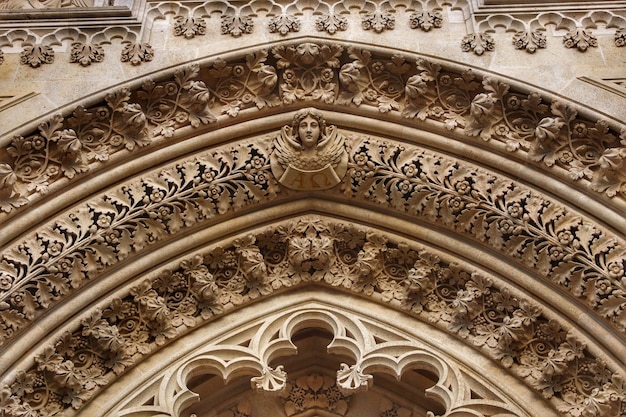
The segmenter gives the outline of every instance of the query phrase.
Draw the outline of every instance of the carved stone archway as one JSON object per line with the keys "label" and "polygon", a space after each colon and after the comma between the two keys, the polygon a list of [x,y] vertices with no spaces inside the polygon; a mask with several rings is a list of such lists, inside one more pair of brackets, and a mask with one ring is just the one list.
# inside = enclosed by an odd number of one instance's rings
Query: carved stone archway
{"label": "carved stone archway", "polygon": [[[441,415],[532,415],[524,403],[562,415],[612,416],[624,412],[624,331],[626,326],[624,124],[599,118],[591,111],[512,81],[431,58],[398,55],[397,51],[304,38],[199,61],[105,94],[12,139],[3,149],[3,249],[0,274],[4,286],[0,308],[3,329],[2,368],[8,376],[1,389],[4,408],[16,415],[88,414],[101,404],[120,405],[120,396],[139,398],[133,407],[165,407],[165,411],[137,410],[138,415],[178,415],[177,393],[185,405],[192,396],[184,379],[161,386],[166,395],[153,400],[131,381],[138,372],[151,390],[156,360],[168,365],[169,379],[193,365],[193,352],[181,359],[176,349],[245,310],[298,322],[297,310],[271,308],[271,300],[292,294],[331,303],[335,292],[425,329],[468,353],[471,365],[457,366],[452,351],[438,352],[435,342],[424,348],[415,333],[408,344],[388,347],[393,353],[379,355],[352,331],[342,352],[354,361],[341,369],[367,381],[357,368],[402,376],[404,356],[426,368],[438,393]],[[270,162],[277,134],[298,109],[314,104],[346,136],[347,169],[339,185],[328,190],[284,188],[273,175]],[[207,337],[203,348],[222,350],[205,368],[226,377],[234,354],[249,361],[232,369],[260,381],[275,373],[276,380],[264,388],[282,388],[271,341],[288,350],[293,333],[258,333],[267,340],[262,351],[246,351],[246,332],[230,328],[241,340],[224,348],[218,339]],[[314,328],[330,329],[336,341],[345,320],[333,328],[329,308],[302,304],[302,311],[318,311]],[[384,325],[378,324],[368,338],[385,347]],[[488,382],[501,378],[512,381],[514,392],[503,392]],[[362,308],[352,323],[377,319]],[[494,402],[492,411],[472,411],[471,406]],[[472,382],[457,382],[465,374]]]}

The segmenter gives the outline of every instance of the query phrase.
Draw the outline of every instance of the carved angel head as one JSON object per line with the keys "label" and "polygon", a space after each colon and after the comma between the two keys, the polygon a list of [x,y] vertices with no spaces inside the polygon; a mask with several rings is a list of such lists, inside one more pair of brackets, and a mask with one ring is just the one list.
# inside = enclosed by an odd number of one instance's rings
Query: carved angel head
{"label": "carved angel head", "polygon": [[295,114],[292,123],[292,132],[295,138],[302,146],[306,150],[316,149],[320,143],[320,139],[325,133],[326,123],[321,112],[313,108],[307,108],[299,111]]}

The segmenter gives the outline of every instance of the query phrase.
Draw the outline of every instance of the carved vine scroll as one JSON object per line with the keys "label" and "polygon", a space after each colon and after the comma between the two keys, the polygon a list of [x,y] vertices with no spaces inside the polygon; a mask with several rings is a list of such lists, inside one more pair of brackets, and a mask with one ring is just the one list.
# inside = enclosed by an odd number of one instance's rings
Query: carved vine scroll
{"label": "carved vine scroll", "polygon": [[400,123],[418,127],[427,120],[440,128],[442,133],[449,131],[461,132],[477,146],[498,149],[500,143],[515,157],[536,165],[576,185],[620,200],[626,198],[626,127],[603,120],[593,120],[579,114],[578,110],[564,101],[547,99],[537,92],[516,91],[505,81],[492,76],[483,76],[471,70],[459,71],[444,64],[412,56],[398,55],[381,55],[365,49],[343,46],[337,43],[305,43],[281,44],[269,49],[262,49],[229,61],[217,59],[203,66],[196,65],[178,70],[171,79],[147,80],[137,89],[122,89],[106,95],[103,102],[90,108],[78,107],[69,115],[58,115],[40,125],[38,131],[14,137],[0,157],[0,212],[11,213],[42,197],[55,182],[74,178],[104,168],[111,155],[173,138],[184,128],[189,127],[204,131],[216,129],[219,116],[236,118],[243,109],[266,110],[284,105],[319,103],[330,105],[374,108],[395,118]]}

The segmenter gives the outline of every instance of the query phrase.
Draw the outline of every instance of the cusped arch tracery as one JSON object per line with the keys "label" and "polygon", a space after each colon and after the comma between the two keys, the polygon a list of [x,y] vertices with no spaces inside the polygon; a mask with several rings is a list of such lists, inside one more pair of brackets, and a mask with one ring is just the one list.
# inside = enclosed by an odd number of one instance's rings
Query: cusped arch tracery
{"label": "cusped arch tracery", "polygon": [[[415,392],[399,403],[409,408],[403,412],[414,416],[447,415],[490,415],[527,416],[539,410],[553,414],[540,406],[524,409],[524,406],[507,400],[497,387],[466,366],[452,360],[432,345],[431,335],[418,336],[400,331],[385,320],[376,320],[343,308],[331,296],[325,303],[299,302],[285,309],[248,322],[254,330],[251,340],[249,330],[243,332],[243,336],[232,330],[222,343],[208,343],[190,351],[163,371],[156,372],[148,389],[138,387],[137,391],[114,407],[107,415],[134,417],[154,413],[170,416],[187,415],[183,410],[196,400],[203,404],[191,408],[196,412],[211,407],[218,415],[226,405],[237,400],[235,393],[225,401],[222,393],[220,403],[207,401],[188,387],[189,382],[203,375],[217,374],[228,384],[234,371],[250,380],[251,388],[265,395],[270,394],[281,409],[279,415],[310,415],[314,409],[344,416],[350,410],[360,393],[374,391],[378,388],[371,384],[372,375],[366,373],[389,374],[398,379],[410,371],[424,371],[423,385],[411,386],[405,383],[402,389]],[[279,364],[284,354],[296,355],[292,329],[309,330],[317,328],[331,329],[331,340],[328,346],[328,355],[341,354],[355,363],[350,366],[342,362],[338,369],[329,369],[321,362],[289,363],[294,375],[287,374],[281,364],[275,370],[267,366],[268,358]],[[231,408],[252,416],[260,413],[267,404],[254,406],[249,403],[269,401],[255,401],[255,394],[249,392],[240,397]],[[361,382],[369,381],[365,384],[346,385],[347,369]],[[382,403],[391,410],[390,402],[398,409],[397,399],[404,395],[399,393]],[[274,345],[290,345],[289,351],[276,349]],[[374,409],[372,416],[388,411],[382,405],[380,410]],[[198,391],[207,391],[198,382]],[[417,378],[409,379],[414,384]]]}

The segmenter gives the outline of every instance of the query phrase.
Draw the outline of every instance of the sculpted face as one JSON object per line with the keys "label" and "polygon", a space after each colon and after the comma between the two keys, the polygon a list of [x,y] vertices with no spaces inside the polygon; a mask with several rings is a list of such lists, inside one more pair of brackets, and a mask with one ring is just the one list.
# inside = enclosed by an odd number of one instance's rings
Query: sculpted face
{"label": "sculpted face", "polygon": [[305,149],[314,149],[317,145],[320,135],[320,129],[319,122],[314,118],[310,114],[299,123],[298,129],[298,134],[302,144]]}

